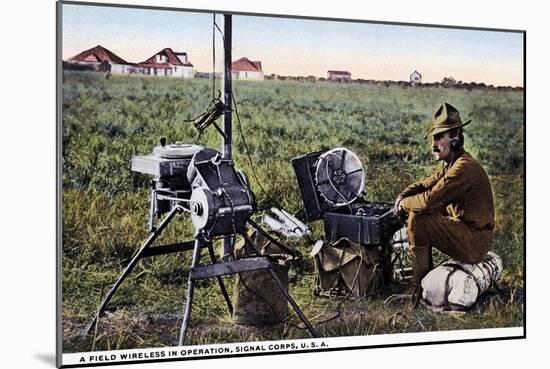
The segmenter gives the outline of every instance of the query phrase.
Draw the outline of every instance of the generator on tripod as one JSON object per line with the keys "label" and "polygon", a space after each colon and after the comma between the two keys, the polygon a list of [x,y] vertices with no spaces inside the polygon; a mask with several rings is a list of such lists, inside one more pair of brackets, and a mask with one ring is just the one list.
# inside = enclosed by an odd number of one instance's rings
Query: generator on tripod
{"label": "generator on tripod", "polygon": [[323,220],[325,238],[316,244],[312,252],[317,270],[317,291],[322,295],[363,297],[377,294],[384,283],[393,277],[393,265],[400,255],[394,254],[392,259],[392,237],[404,224],[393,212],[393,204],[389,203],[367,201],[362,197],[365,186],[365,172],[359,158],[351,151],[345,148],[335,148],[310,153],[294,158],[292,161],[305,211],[307,221]]}
{"label": "generator on tripod", "polygon": [[[302,313],[273,270],[271,261],[266,257],[258,255],[241,259],[235,259],[232,246],[228,249],[222,261],[217,260],[213,246],[213,239],[221,237],[228,237],[233,240],[240,234],[247,242],[251,242],[246,233],[247,225],[262,231],[250,218],[254,210],[254,199],[243,172],[236,171],[232,160],[225,158],[215,150],[196,145],[186,144],[166,144],[166,139],[162,138],[151,154],[132,157],[131,170],[152,176],[151,184],[148,226],[150,234],[103,299],[94,318],[87,328],[87,334],[94,328],[116,290],[141,258],[193,250],[188,280],[187,295],[178,345],[184,345],[192,307],[193,295],[196,281],[211,278],[216,278],[231,315],[233,307],[221,276],[264,269],[273,280],[274,284],[292,307],[314,337],[318,337],[318,333]],[[188,215],[195,231],[194,239],[178,243],[153,246],[154,242],[176,215],[183,213]],[[199,264],[201,248],[208,248],[211,264]]]}
{"label": "generator on tripod", "polygon": [[231,160],[223,159],[220,153],[212,149],[206,149],[201,146],[189,144],[176,144],[166,145],[166,141],[163,137],[160,146],[155,147],[152,154],[141,156],[137,156],[132,159],[131,170],[153,176],[151,181],[150,206],[148,223],[150,231],[154,229],[154,220],[177,206],[181,206],[190,213],[194,228],[201,231],[208,238],[228,234],[238,234],[242,232],[246,223],[254,210],[254,201],[244,174],[235,170]]}

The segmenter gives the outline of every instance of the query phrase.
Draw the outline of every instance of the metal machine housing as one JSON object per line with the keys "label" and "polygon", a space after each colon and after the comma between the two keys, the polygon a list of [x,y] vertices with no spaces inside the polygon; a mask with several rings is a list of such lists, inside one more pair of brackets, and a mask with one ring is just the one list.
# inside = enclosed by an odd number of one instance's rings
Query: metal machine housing
{"label": "metal machine housing", "polygon": [[[316,178],[316,173],[318,169],[319,158],[330,150],[323,150],[302,155],[291,160],[298,183],[301,197],[304,205],[307,220],[311,221],[323,219],[324,223],[326,241],[333,242],[344,237],[366,246],[371,245],[386,245],[397,230],[402,227],[402,222],[391,212],[393,204],[387,203],[366,201],[362,196],[354,196],[351,201],[338,204],[328,202],[320,191]],[[339,179],[346,176],[345,170],[343,176],[339,167],[335,171]]]}

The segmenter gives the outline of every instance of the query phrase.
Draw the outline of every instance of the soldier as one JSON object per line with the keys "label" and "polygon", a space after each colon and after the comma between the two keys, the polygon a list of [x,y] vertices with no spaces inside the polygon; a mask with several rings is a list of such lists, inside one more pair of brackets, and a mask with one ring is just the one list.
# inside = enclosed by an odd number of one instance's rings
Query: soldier
{"label": "soldier", "polygon": [[464,141],[463,128],[472,121],[462,123],[458,109],[445,102],[435,113],[432,125],[424,137],[431,136],[433,153],[436,160],[444,162],[443,168],[424,180],[414,183],[404,189],[396,199],[394,210],[396,214],[407,214],[407,229],[413,257],[413,279],[403,294],[419,297],[421,279],[432,269],[432,246],[460,262],[479,263],[489,250],[494,226],[494,210],[492,190],[487,174],[481,165],[463,148]]}

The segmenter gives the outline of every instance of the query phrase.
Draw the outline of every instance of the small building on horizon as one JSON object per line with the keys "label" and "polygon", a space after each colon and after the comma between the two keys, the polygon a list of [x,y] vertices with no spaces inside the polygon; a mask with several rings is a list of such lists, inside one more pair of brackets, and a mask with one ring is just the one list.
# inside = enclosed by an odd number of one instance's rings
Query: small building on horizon
{"label": "small building on horizon", "polygon": [[350,81],[352,80],[351,76],[351,72],[347,71],[329,70],[327,73],[327,80],[332,81]]}
{"label": "small building on horizon", "polygon": [[158,76],[170,76],[186,78],[194,78],[194,70],[193,65],[189,62],[187,52],[176,52],[169,48],[165,48],[158,52],[146,60],[137,64],[140,73]]}
{"label": "small building on horizon", "polygon": [[128,62],[111,51],[100,45],[86,50],[68,59],[67,62],[68,66],[74,65],[72,66],[88,67],[93,70],[100,71],[109,71],[112,73],[124,74],[129,72],[134,66],[134,64]]}
{"label": "small building on horizon", "polygon": [[245,57],[242,57],[232,63],[231,68],[232,79],[237,80],[241,79],[252,80],[264,80],[264,74],[262,68],[261,61],[252,61]]}
{"label": "small building on horizon", "polygon": [[422,82],[422,76],[419,72],[415,70],[414,72],[410,74],[410,84],[412,85],[417,84],[421,84]]}

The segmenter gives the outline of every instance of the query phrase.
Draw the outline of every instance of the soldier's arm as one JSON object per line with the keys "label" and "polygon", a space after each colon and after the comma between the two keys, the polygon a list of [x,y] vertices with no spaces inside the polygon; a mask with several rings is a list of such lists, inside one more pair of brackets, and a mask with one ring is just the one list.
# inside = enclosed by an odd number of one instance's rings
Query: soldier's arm
{"label": "soldier's arm", "polygon": [[430,190],[443,176],[443,169],[439,170],[430,176],[420,181],[414,183],[405,188],[399,195],[399,197],[403,198],[411,196]]}
{"label": "soldier's arm", "polygon": [[425,212],[429,212],[435,209],[439,209],[446,206],[454,200],[459,195],[469,190],[472,184],[472,179],[468,169],[468,163],[463,161],[457,161],[430,189],[405,198],[400,202],[404,210],[418,213]]}

